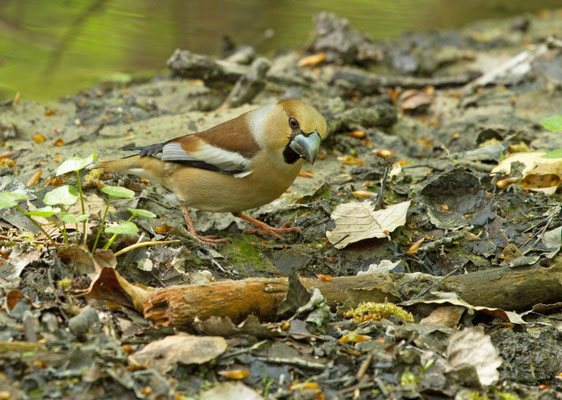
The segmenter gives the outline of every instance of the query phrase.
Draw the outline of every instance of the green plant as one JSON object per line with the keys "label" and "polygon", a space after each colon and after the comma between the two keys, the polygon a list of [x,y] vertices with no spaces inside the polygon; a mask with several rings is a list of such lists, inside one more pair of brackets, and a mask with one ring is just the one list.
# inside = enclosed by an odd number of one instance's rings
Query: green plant
{"label": "green plant", "polygon": [[131,190],[122,187],[114,186],[106,186],[102,188],[102,192],[108,195],[109,197],[97,234],[91,252],[95,254],[96,247],[102,232],[110,205],[113,198],[133,198],[135,193]]}
{"label": "green plant", "polygon": [[[562,115],[554,115],[540,122],[541,125],[546,129],[553,132],[562,132]],[[543,158],[562,158],[562,149],[557,149],[547,153],[543,155]]]}
{"label": "green plant", "polygon": [[[37,221],[33,219],[29,212],[24,211],[19,205],[19,203],[29,199],[26,195],[17,193],[9,192],[0,192],[0,209],[12,208],[16,208],[19,212],[30,220],[55,246],[57,244],[49,234]],[[44,215],[48,215],[50,211],[44,211]],[[41,216],[40,214],[35,216]]]}
{"label": "green plant", "polygon": [[[80,170],[86,167],[94,162],[97,157],[97,153],[94,153],[89,156],[85,158],[81,158],[77,157],[66,160],[57,168],[56,175],[57,176],[63,175],[70,172],[75,172],[77,181],[77,186],[79,194],[81,205],[82,211],[82,215],[86,215],[84,199],[81,183]],[[85,243],[86,239],[86,225],[88,217],[83,220],[83,233],[82,242]]]}
{"label": "green plant", "polygon": [[[44,197],[43,202],[49,206],[53,206],[57,205],[62,206],[69,206],[74,204],[78,200],[78,195],[75,189],[68,185],[63,185],[47,193]],[[70,219],[71,214],[64,212],[57,208],[61,213],[60,217],[61,226],[51,217],[51,221],[56,225],[58,229],[62,231],[66,246],[69,247],[68,235],[66,229],[66,223],[75,222],[77,218],[73,216]],[[89,214],[84,214],[80,220],[80,221],[84,221],[88,219]],[[78,223],[76,222],[76,232],[78,232]]]}
{"label": "green plant", "polygon": [[[29,211],[24,210],[18,203],[29,199],[26,195],[12,192],[0,192],[0,209],[15,208],[27,218],[50,240],[53,245],[60,245],[53,238],[34,217],[47,218],[62,233],[66,247],[70,246],[66,224],[75,224],[77,235],[79,234],[79,224],[83,223],[82,242],[86,242],[86,224],[90,214],[85,212],[86,208],[80,178],[80,170],[91,164],[96,159],[96,153],[84,158],[72,158],[62,163],[57,170],[57,176],[70,172],[76,172],[78,190],[71,186],[65,185],[56,188],[46,193],[43,199],[44,207]],[[115,186],[105,186],[101,191],[109,196],[91,251],[95,252],[102,232],[114,233],[103,249],[108,250],[119,234],[135,234],[140,230],[131,220],[136,217],[147,218],[156,218],[155,214],[147,210],[127,208],[131,214],[128,220],[105,227],[105,221],[113,198],[134,198],[134,192],[126,188]],[[62,209],[74,204],[80,198],[83,215],[74,215]],[[121,254],[134,248],[161,243],[176,242],[174,241],[166,242],[143,242],[122,250],[115,255]],[[80,241],[77,236],[76,243]]]}
{"label": "green plant", "polygon": [[119,234],[134,234],[138,232],[138,227],[131,221],[134,217],[155,218],[156,214],[146,210],[139,209],[135,209],[127,208],[131,215],[127,221],[121,221],[118,225],[108,226],[104,231],[108,233],[113,233],[113,235],[103,248],[105,250],[109,249],[109,248]]}

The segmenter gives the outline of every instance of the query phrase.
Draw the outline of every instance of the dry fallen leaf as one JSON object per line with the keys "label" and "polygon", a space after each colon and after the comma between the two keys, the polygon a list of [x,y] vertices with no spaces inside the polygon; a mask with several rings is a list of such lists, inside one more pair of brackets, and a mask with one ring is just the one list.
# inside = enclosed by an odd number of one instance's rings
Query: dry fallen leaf
{"label": "dry fallen leaf", "polygon": [[344,162],[345,164],[352,165],[362,165],[366,164],[366,162],[355,157],[350,155],[345,155],[347,156],[342,156],[338,157],[338,160]]}
{"label": "dry fallen leaf", "polygon": [[358,334],[354,332],[350,332],[339,339],[340,342],[345,344],[350,342],[354,343],[358,343],[370,340],[373,338],[370,336]]}
{"label": "dry fallen leaf", "polygon": [[331,217],[335,222],[335,226],[334,230],[326,232],[328,239],[336,248],[341,249],[352,243],[362,240],[372,238],[380,238],[387,237],[389,233],[395,230],[396,228],[405,224],[407,211],[410,205],[411,201],[404,202],[392,205],[382,210],[374,211],[374,204],[367,202],[353,202],[339,205],[332,213]]}
{"label": "dry fallen leaf", "polygon": [[132,308],[142,314],[144,311],[144,303],[156,290],[155,288],[147,287],[141,284],[131,284],[125,278],[121,277],[115,269],[111,268],[102,268],[97,276],[93,278],[90,287],[82,293],[90,298],[109,301],[117,304]]}
{"label": "dry fallen leaf", "polygon": [[492,170],[492,174],[502,173],[509,176],[511,172],[513,163],[518,162],[523,163],[522,178],[518,183],[525,188],[535,191],[541,191],[547,194],[554,194],[562,181],[562,158],[544,158],[545,152],[522,152],[513,154],[503,160]]}
{"label": "dry fallen leaf", "polygon": [[431,96],[423,92],[415,90],[407,90],[400,95],[400,107],[402,111],[425,111],[431,104],[433,100]]}
{"label": "dry fallen leaf", "polygon": [[298,66],[301,67],[313,67],[321,63],[325,60],[327,54],[323,53],[318,53],[313,55],[307,56],[298,61]]}
{"label": "dry fallen leaf", "polygon": [[465,307],[466,309],[478,311],[495,317],[501,319],[511,322],[511,323],[525,325],[526,323],[518,313],[511,311],[506,311],[499,308],[480,306],[475,306],[470,304],[459,298],[457,294],[448,292],[432,292],[432,294],[440,298],[425,300],[417,299],[405,301],[399,304],[405,306],[409,306],[417,304],[448,304]]}
{"label": "dry fallen leaf", "polygon": [[42,174],[42,169],[39,169],[28,181],[26,184],[26,187],[30,187],[36,184],[39,180]]}
{"label": "dry fallen leaf", "polygon": [[377,197],[377,193],[368,191],[366,190],[359,190],[351,192],[353,195],[360,198],[372,198]]}
{"label": "dry fallen leaf", "polygon": [[37,143],[41,143],[45,141],[46,139],[44,135],[37,133],[32,138],[33,141]]}
{"label": "dry fallen leaf", "polygon": [[348,133],[347,136],[357,138],[363,138],[366,136],[366,132],[364,131],[356,130]]}
{"label": "dry fallen leaf", "polygon": [[248,369],[232,369],[228,370],[218,371],[218,374],[226,378],[231,379],[238,380],[247,378],[250,374]]}
{"label": "dry fallen leaf", "polygon": [[447,361],[452,368],[459,368],[463,366],[470,365],[475,368],[479,378],[481,385],[489,385],[499,379],[499,373],[496,369],[501,366],[502,360],[498,355],[496,349],[492,343],[490,337],[484,333],[483,327],[470,327],[456,332],[449,338],[449,342],[447,350]]}
{"label": "dry fallen leaf", "polygon": [[451,328],[455,328],[459,322],[462,316],[466,310],[466,308],[461,306],[449,305],[451,306],[444,306],[438,307],[434,310],[426,317],[421,320],[420,323],[424,324],[443,325]]}
{"label": "dry fallen leaf", "polygon": [[169,371],[177,363],[181,363],[186,365],[193,364],[202,364],[212,360],[222,354],[226,350],[227,346],[226,340],[222,337],[202,336],[198,336],[183,334],[179,334],[166,337],[163,339],[152,342],[147,345],[141,350],[129,356],[129,360],[138,365],[149,365],[154,368],[163,373]]}
{"label": "dry fallen leaf", "polygon": [[425,239],[422,236],[422,238],[412,244],[408,250],[407,249],[406,254],[414,254],[418,251]]}
{"label": "dry fallen leaf", "polygon": [[221,383],[206,391],[200,393],[200,400],[222,400],[226,399],[231,400],[263,400],[263,397],[254,390],[240,382],[224,382],[226,383]]}

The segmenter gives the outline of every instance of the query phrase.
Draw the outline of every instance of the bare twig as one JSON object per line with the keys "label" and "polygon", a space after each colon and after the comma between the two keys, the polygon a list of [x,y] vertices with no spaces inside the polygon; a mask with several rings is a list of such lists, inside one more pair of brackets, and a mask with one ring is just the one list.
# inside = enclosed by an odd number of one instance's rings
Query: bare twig
{"label": "bare twig", "polygon": [[383,197],[387,179],[393,163],[389,160],[385,168],[383,176],[381,180],[380,188],[377,197],[375,204],[375,211],[380,209],[382,207],[383,203]]}
{"label": "bare twig", "polygon": [[166,241],[152,241],[137,243],[134,244],[124,248],[120,250],[114,254],[115,256],[116,257],[134,249],[147,246],[166,244],[169,244],[181,242],[180,240],[168,240]]}

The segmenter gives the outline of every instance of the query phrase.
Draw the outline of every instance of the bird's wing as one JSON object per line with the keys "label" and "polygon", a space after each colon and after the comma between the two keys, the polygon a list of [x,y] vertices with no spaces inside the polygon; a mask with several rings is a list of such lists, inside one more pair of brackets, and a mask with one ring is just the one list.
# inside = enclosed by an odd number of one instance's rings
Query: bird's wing
{"label": "bird's wing", "polygon": [[259,151],[259,147],[249,132],[243,129],[236,129],[239,117],[226,124],[222,124],[203,132],[184,136],[163,143],[142,147],[129,148],[125,150],[139,151],[141,157],[148,156],[154,157],[164,161],[179,163],[186,166],[231,174],[237,177],[243,177],[251,174],[250,163],[253,156]]}

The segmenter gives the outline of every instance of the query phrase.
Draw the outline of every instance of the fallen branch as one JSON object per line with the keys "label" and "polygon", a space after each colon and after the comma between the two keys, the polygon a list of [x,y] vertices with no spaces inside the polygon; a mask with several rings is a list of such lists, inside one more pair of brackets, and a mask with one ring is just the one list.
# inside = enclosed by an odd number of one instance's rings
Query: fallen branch
{"label": "fallen branch", "polygon": [[438,88],[462,86],[473,80],[480,75],[480,73],[472,71],[448,77],[423,78],[406,76],[380,76],[354,69],[347,69],[336,70],[332,77],[332,82],[341,87],[354,90],[364,94],[369,94],[378,93],[381,88],[390,87],[390,88],[399,87],[404,88],[419,89],[430,86]]}
{"label": "fallen branch", "polygon": [[[531,309],[535,304],[552,304],[562,301],[562,257],[558,257],[553,266],[546,268],[538,266],[513,269],[508,267],[498,268],[450,277],[445,279],[425,274],[402,274],[384,273],[334,278],[328,281],[305,278],[300,279],[307,289],[318,288],[324,296],[329,306],[347,309],[365,301],[382,302],[397,302],[414,299],[427,288],[435,285],[435,290],[454,292],[463,300],[473,305],[519,311]],[[106,267],[93,283],[88,295],[95,298],[109,300],[134,308],[147,318],[164,325],[188,326],[196,319],[204,320],[210,317],[228,317],[235,323],[243,320],[249,315],[255,315],[262,321],[275,320],[278,307],[287,294],[288,282],[286,278],[254,278],[235,281],[231,280],[195,285],[173,286],[156,290],[128,283],[113,270]]]}
{"label": "fallen branch", "polygon": [[242,77],[247,75],[250,69],[248,66],[236,64],[224,61],[216,60],[208,56],[198,54],[185,50],[177,49],[167,61],[168,67],[174,75],[189,79],[202,79],[207,87],[218,88],[223,88],[226,86],[234,84]]}

